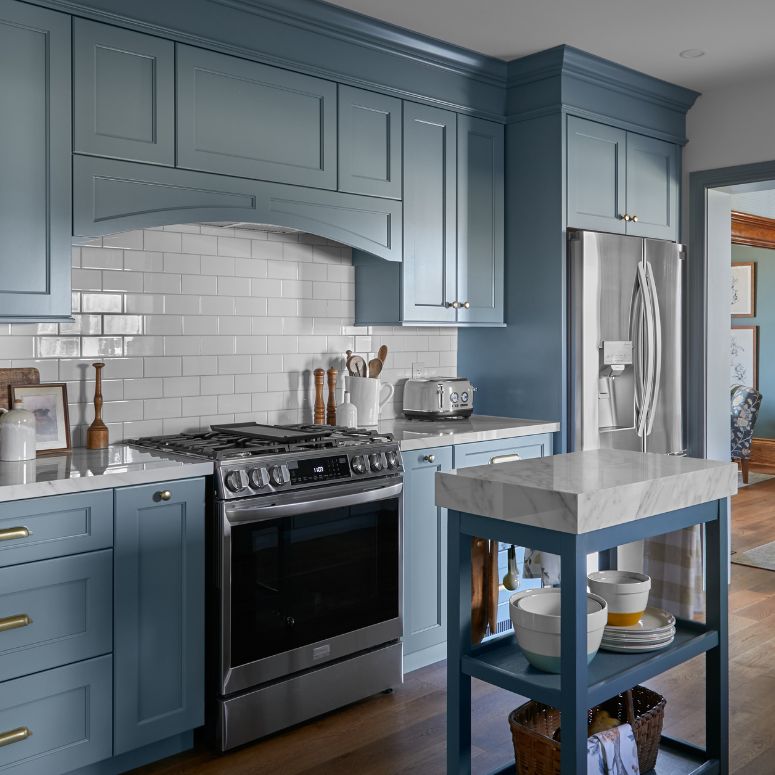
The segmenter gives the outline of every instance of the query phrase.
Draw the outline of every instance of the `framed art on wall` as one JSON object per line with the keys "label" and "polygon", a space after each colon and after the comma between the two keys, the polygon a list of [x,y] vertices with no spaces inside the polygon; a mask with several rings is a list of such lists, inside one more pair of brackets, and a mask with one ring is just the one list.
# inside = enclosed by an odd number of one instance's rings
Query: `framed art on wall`
{"label": "framed art on wall", "polygon": [[736,317],[754,317],[756,302],[756,262],[751,262],[732,263],[731,288],[731,314]]}
{"label": "framed art on wall", "polygon": [[745,326],[731,328],[730,345],[730,384],[740,384],[758,389],[758,326]]}
{"label": "framed art on wall", "polygon": [[51,383],[44,384],[11,386],[11,406],[16,399],[21,399],[23,408],[33,413],[36,420],[36,447],[38,454],[68,451],[71,447],[66,383]]}

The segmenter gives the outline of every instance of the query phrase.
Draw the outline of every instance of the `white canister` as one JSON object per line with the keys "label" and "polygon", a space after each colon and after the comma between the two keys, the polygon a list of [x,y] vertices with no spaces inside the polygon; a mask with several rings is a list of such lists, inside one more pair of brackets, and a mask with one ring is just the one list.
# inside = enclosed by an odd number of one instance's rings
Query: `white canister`
{"label": "white canister", "polygon": [[336,417],[338,426],[350,428],[358,428],[358,414],[357,407],[351,403],[350,391],[345,391],[343,402],[336,407]]}
{"label": "white canister", "polygon": [[14,408],[10,411],[2,409],[3,414],[0,418],[0,461],[20,461],[36,459],[36,421],[33,413],[23,409],[21,400],[17,398],[14,402]]}
{"label": "white canister", "polygon": [[376,426],[379,421],[379,414],[382,407],[392,398],[394,391],[394,386],[388,383],[382,384],[378,378],[347,376],[347,390],[349,391],[352,404],[356,406],[358,423],[363,427]]}

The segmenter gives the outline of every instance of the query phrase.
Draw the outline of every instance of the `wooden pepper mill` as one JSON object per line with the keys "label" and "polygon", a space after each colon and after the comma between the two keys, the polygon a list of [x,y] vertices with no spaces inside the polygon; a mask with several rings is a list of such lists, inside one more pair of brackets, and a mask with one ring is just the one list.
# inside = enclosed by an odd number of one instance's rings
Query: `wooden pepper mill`
{"label": "wooden pepper mill", "polygon": [[328,395],[326,417],[326,423],[329,425],[336,426],[336,385],[338,373],[334,367],[328,369],[327,373],[328,381]]}
{"label": "wooden pepper mill", "polygon": [[314,377],[315,391],[314,416],[314,424],[325,424],[325,407],[323,395],[325,370],[321,368],[316,368],[313,373]]}
{"label": "wooden pepper mill", "polygon": [[94,400],[95,414],[95,419],[89,427],[87,431],[87,442],[86,444],[88,449],[102,449],[107,447],[109,443],[109,430],[102,419],[102,408],[103,404],[101,371],[105,364],[101,362],[97,362],[92,364],[96,372],[96,379]]}

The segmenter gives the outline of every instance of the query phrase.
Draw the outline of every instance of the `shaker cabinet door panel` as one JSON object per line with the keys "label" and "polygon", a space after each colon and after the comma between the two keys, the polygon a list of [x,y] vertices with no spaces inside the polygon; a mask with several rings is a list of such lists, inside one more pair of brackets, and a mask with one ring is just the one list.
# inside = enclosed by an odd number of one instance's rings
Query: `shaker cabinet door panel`
{"label": "shaker cabinet door panel", "polygon": [[456,299],[456,273],[457,269],[456,242],[456,203],[457,189],[456,172],[457,142],[456,113],[413,103],[404,103],[404,256],[402,280],[402,322],[456,322],[456,311],[452,304]]}
{"label": "shaker cabinet door panel", "polygon": [[504,135],[503,125],[476,118],[459,115],[458,120],[458,183],[457,298],[463,305],[458,311],[458,323],[502,323],[504,314]]}
{"label": "shaker cabinet door panel", "polygon": [[75,19],[73,32],[74,114],[74,152],[174,166],[174,42],[82,19]]}
{"label": "shaker cabinet door panel", "polygon": [[626,173],[626,131],[576,117],[569,116],[567,120],[567,227],[604,231],[625,234],[625,222],[623,218],[626,211],[625,193]]}
{"label": "shaker cabinet door panel", "polygon": [[397,199],[401,198],[402,133],[401,128],[402,104],[400,99],[342,85],[338,86],[338,135],[339,191]]}
{"label": "shaker cabinet door panel", "polygon": [[185,168],[254,179],[333,189],[337,187],[336,84],[331,82],[217,53],[181,45],[177,49],[177,110],[178,166]]}
{"label": "shaker cabinet door panel", "polygon": [[679,190],[679,148],[675,144],[629,132],[627,138],[627,212],[638,217],[636,221],[627,223],[627,233],[631,235],[670,240],[678,240]]}
{"label": "shaker cabinet door panel", "polygon": [[195,479],[115,489],[114,599],[114,656],[115,668],[114,755],[125,752],[200,726],[204,720],[204,479]]}
{"label": "shaker cabinet door panel", "polygon": [[69,317],[71,313],[70,273],[71,261],[71,28],[69,16],[11,0],[0,0],[0,183],[0,320],[42,320]]}

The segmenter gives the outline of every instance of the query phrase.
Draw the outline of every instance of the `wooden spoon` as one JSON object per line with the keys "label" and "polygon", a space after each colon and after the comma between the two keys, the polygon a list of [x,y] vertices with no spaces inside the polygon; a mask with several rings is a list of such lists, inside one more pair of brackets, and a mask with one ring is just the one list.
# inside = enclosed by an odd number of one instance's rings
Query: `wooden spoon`
{"label": "wooden spoon", "polygon": [[388,353],[388,347],[384,345],[381,345],[378,351],[377,357],[381,362],[384,366]]}
{"label": "wooden spoon", "polygon": [[379,358],[375,358],[370,360],[368,364],[368,376],[371,378],[378,378],[382,370],[383,364]]}

